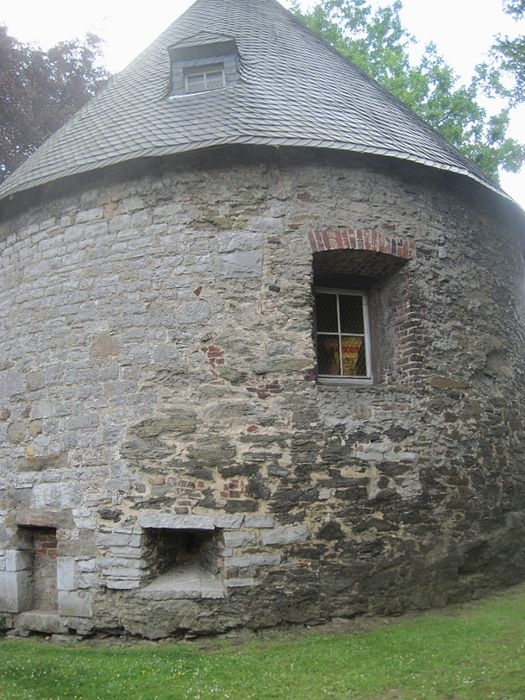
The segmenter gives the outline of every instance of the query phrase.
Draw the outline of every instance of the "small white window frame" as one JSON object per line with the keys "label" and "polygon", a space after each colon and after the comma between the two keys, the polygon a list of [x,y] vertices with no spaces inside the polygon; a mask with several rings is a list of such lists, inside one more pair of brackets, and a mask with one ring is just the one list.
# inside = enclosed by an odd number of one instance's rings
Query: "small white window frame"
{"label": "small white window frame", "polygon": [[369,309],[369,296],[366,291],[349,289],[324,287],[314,287],[314,305],[315,305],[315,294],[333,294],[337,295],[337,315],[338,329],[337,333],[319,332],[315,328],[316,356],[317,354],[317,340],[319,335],[336,335],[339,339],[339,351],[340,357],[342,357],[341,344],[341,339],[343,335],[350,335],[346,333],[341,333],[341,326],[339,306],[339,296],[343,295],[352,296],[360,296],[362,300],[363,318],[364,334],[355,333],[351,335],[364,336],[365,350],[365,358],[367,370],[367,376],[326,375],[318,374],[317,380],[319,384],[352,385],[359,385],[366,386],[373,383]]}
{"label": "small white window frame", "polygon": [[[224,88],[226,85],[224,64],[220,63],[219,64],[203,65],[190,68],[184,71],[184,88],[186,94],[198,94]],[[192,90],[189,85],[188,79],[197,75],[203,75],[205,88],[201,90]],[[213,87],[207,87],[207,75],[209,74],[221,72],[222,81],[222,85]]]}

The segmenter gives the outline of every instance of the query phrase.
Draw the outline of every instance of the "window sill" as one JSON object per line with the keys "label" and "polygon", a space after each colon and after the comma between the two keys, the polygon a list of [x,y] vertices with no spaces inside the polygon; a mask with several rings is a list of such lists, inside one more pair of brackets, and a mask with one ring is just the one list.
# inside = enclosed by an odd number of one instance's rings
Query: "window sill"
{"label": "window sill", "polygon": [[362,387],[370,387],[374,385],[373,378],[357,378],[331,377],[317,377],[317,385],[341,387],[353,387],[357,388]]}

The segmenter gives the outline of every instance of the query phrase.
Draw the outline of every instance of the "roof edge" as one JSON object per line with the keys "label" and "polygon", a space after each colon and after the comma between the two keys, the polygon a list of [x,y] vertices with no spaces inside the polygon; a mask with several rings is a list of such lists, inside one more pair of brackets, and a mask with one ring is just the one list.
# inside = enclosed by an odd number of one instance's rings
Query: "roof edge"
{"label": "roof edge", "polygon": [[91,175],[99,171],[136,166],[142,161],[160,161],[165,158],[180,156],[195,156],[208,153],[220,148],[254,147],[254,151],[259,147],[276,149],[306,151],[323,151],[335,154],[353,154],[357,156],[371,156],[387,159],[400,165],[412,165],[426,168],[437,173],[459,176],[472,185],[489,191],[521,218],[525,221],[525,209],[498,186],[492,186],[483,179],[479,179],[469,170],[444,164],[440,167],[430,160],[414,157],[408,158],[406,154],[389,152],[381,149],[365,148],[359,150],[350,148],[347,144],[335,142],[329,146],[324,143],[314,144],[309,141],[303,144],[300,139],[294,141],[287,139],[255,139],[250,137],[245,140],[232,143],[228,141],[210,143],[197,148],[173,150],[169,149],[157,150],[153,153],[145,152],[137,153],[134,157],[124,160],[116,160],[108,159],[97,164],[96,169],[91,166],[73,169],[69,172],[43,178],[27,187],[0,195],[0,222],[3,217],[3,210],[19,200],[38,192],[47,185],[66,181],[72,178]]}

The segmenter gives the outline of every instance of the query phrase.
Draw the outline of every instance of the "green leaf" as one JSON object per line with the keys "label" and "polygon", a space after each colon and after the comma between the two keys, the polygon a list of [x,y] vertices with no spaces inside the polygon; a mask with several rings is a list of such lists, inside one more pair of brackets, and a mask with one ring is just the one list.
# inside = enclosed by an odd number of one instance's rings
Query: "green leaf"
{"label": "green leaf", "polygon": [[[293,7],[294,12],[314,31],[403,102],[494,180],[498,179],[498,167],[514,172],[518,171],[525,157],[525,147],[507,136],[509,121],[508,110],[503,110],[490,117],[480,103],[483,93],[502,94],[503,86],[500,72],[485,64],[478,65],[468,85],[462,84],[454,71],[438,53],[435,45],[431,43],[424,46],[421,58],[416,63],[411,59],[409,51],[418,42],[403,26],[400,18],[401,2],[397,0],[390,5],[373,10],[365,0],[327,0],[318,3],[307,12],[301,12],[296,1]],[[519,49],[507,47],[506,68],[518,66],[525,70],[524,50],[522,45]],[[521,13],[525,12],[525,0],[508,0],[509,11]]]}

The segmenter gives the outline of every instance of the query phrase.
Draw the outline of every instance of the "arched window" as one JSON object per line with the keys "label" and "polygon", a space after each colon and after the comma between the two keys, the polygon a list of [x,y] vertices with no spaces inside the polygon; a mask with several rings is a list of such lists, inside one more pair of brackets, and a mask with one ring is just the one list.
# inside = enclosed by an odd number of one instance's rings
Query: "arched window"
{"label": "arched window", "polygon": [[314,310],[314,338],[317,356],[317,376],[320,383],[368,384],[394,378],[407,379],[407,366],[411,360],[413,334],[410,329],[407,335],[407,314],[410,310],[410,286],[406,263],[412,256],[412,249],[405,244],[384,239],[373,232],[368,232],[368,236],[342,237],[339,230],[336,235],[321,234],[310,238],[313,250]]}

